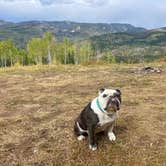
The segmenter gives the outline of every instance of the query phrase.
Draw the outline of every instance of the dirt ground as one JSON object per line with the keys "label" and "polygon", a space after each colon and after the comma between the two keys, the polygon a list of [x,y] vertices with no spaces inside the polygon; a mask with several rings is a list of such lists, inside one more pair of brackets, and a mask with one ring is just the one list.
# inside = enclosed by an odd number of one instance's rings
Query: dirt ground
{"label": "dirt ground", "polygon": [[[146,74],[136,74],[129,71],[139,68],[141,66],[109,65],[97,65],[88,67],[80,66],[71,66],[29,67],[14,69],[1,69],[0,72],[0,166],[93,166],[160,166],[166,166],[166,72]],[[73,123],[75,119],[86,104],[97,95],[97,90],[102,87],[111,88],[119,88],[122,92],[122,106],[119,114],[119,118],[114,129],[117,139],[114,143],[110,142],[103,132],[97,135],[98,143],[98,150],[94,152],[88,149],[87,139],[79,143],[73,133]],[[166,64],[159,64],[163,70],[166,68]]]}

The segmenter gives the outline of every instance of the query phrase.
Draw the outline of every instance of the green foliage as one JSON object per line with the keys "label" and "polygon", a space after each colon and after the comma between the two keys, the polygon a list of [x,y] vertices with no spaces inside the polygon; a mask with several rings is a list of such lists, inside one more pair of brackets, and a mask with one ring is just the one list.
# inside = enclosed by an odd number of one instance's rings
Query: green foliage
{"label": "green foliage", "polygon": [[[97,62],[103,61],[103,63],[134,63],[151,62],[157,59],[162,58],[165,54],[166,50],[165,46],[150,46],[152,45],[147,46],[136,44],[130,44],[129,40],[134,40],[134,35],[124,34],[120,34],[117,36],[113,34],[105,36],[94,37],[92,42],[85,40],[81,42],[74,43],[70,39],[66,37],[61,41],[56,41],[52,33],[46,31],[41,38],[33,38],[29,40],[27,44],[26,49],[18,49],[15,45],[15,43],[11,40],[4,41],[0,41],[0,67],[12,66],[17,65],[30,65],[55,64],[87,64],[93,61],[97,60]],[[160,44],[165,42],[165,39],[162,38],[164,31],[160,34],[155,34],[153,33],[142,36],[148,40],[153,41],[153,42],[160,39],[162,41]],[[137,37],[140,41],[140,38],[139,38],[137,33]]]}
{"label": "green foliage", "polygon": [[44,58],[43,51],[43,44],[44,44],[42,40],[39,38],[34,38],[28,42],[27,46],[27,50],[28,54],[29,62],[35,64],[42,64],[43,58]]}
{"label": "green foliage", "polygon": [[17,65],[35,65],[50,64],[54,63],[65,64],[83,64],[88,63],[91,59],[93,55],[93,53],[90,42],[85,42],[87,41],[77,44],[77,45],[72,42],[66,37],[65,37],[63,41],[59,42],[56,42],[55,38],[53,36],[50,32],[46,32],[41,38],[32,38],[32,39],[28,41],[26,49],[17,49],[12,41],[4,41],[0,42],[0,66],[3,67]]}
{"label": "green foliage", "polygon": [[108,51],[106,51],[105,56],[105,61],[108,63],[115,64],[116,63],[116,59],[114,55],[110,54],[112,53]]}
{"label": "green foliage", "polygon": [[18,62],[19,56],[19,51],[15,46],[13,42],[14,41],[8,40],[6,41],[0,41],[0,67],[13,66],[14,63]]}
{"label": "green foliage", "polygon": [[116,33],[106,34],[98,36],[94,36],[90,38],[92,45],[93,49],[102,52],[106,52],[104,51],[109,50],[117,48],[123,46],[141,47],[154,46],[165,46],[166,42],[166,31],[164,30],[156,30],[152,31],[148,31],[137,33]]}
{"label": "green foliage", "polygon": [[114,58],[113,61],[115,61],[118,63],[134,63],[151,62],[161,58],[164,54],[166,51],[166,46],[165,48],[166,42],[166,31],[164,30],[154,30],[152,31],[148,31],[137,33],[118,33],[106,34],[98,36],[91,37],[91,42],[94,52],[98,52],[101,54],[106,54],[106,59],[105,58],[106,61],[112,63],[110,62],[111,60],[111,56],[108,55],[107,55],[110,51],[111,49],[113,55],[112,57]]}
{"label": "green foliage", "polygon": [[115,58],[117,63],[137,63],[152,62],[161,58],[165,55],[164,54],[166,51],[165,47],[153,46],[145,47],[141,47],[125,46],[121,46],[123,47],[118,47],[118,48],[113,50]]}

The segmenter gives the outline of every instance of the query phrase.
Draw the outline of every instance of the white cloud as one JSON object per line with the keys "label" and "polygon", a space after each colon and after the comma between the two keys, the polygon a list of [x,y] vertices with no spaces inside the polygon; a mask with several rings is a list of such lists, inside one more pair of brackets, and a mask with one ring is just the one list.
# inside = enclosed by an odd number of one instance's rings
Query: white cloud
{"label": "white cloud", "polygon": [[141,0],[137,1],[131,0],[0,0],[0,19],[7,20],[16,21],[39,20],[67,20],[81,22],[112,22],[129,23],[138,26],[149,27],[149,28],[158,26],[166,26],[165,17],[166,19],[166,0]]}
{"label": "white cloud", "polygon": [[[90,5],[102,5],[107,3],[108,2],[110,1],[108,0],[23,0],[21,1],[29,3],[33,2],[34,4],[34,2],[38,3],[39,2],[44,5],[60,4],[75,4]],[[0,0],[0,2],[5,2],[3,3],[8,2],[18,2],[16,1],[22,2],[19,0]]]}

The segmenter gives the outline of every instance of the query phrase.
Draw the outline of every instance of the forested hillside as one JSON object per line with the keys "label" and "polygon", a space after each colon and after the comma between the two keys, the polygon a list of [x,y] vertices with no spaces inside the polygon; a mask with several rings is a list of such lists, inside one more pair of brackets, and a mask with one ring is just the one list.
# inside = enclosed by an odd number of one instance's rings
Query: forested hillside
{"label": "forested hillside", "polygon": [[116,33],[104,34],[99,36],[95,36],[91,37],[92,46],[96,49],[100,50],[101,51],[107,49],[112,49],[117,47],[126,45],[135,46],[165,46],[166,44],[166,30],[158,29],[155,30],[148,30],[143,32],[135,33]]}
{"label": "forested hillside", "polygon": [[106,34],[98,36],[94,36],[90,38],[92,49],[98,54],[105,55],[109,60],[111,56],[115,57],[116,61],[116,62],[121,63],[119,62],[131,63],[150,62],[159,59],[164,56],[166,55],[166,30],[163,29],[165,28],[160,28],[162,29],[148,30],[143,32],[135,33],[114,33]]}
{"label": "forested hillside", "polygon": [[143,28],[135,27],[129,24],[115,24],[93,23],[79,23],[67,21],[63,21],[59,22],[55,21],[54,22],[40,21],[35,21],[25,22],[15,23],[0,21],[0,40],[12,39],[16,44],[19,47],[23,48],[30,39],[34,37],[42,37],[43,34],[48,31],[52,33],[54,37],[58,40],[63,40],[64,36],[69,38],[73,41],[75,41],[87,39],[91,36],[105,34],[109,33],[124,32],[141,32],[146,30]]}
{"label": "forested hillside", "polygon": [[150,62],[161,59],[166,56],[166,32],[165,28],[150,30],[146,30],[143,28],[138,28],[128,24],[101,24],[79,23],[69,22],[65,21],[61,22],[42,22],[36,21],[16,23],[12,23],[0,21],[0,67],[3,67],[17,65],[30,65],[59,63],[62,64],[82,64],[93,63],[97,61],[103,61],[107,63],[135,63]]}

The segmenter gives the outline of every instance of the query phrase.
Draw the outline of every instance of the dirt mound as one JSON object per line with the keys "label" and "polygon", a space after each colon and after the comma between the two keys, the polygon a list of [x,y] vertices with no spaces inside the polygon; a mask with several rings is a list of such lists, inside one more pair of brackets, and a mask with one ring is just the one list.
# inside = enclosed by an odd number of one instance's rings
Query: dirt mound
{"label": "dirt mound", "polygon": [[148,66],[140,69],[133,70],[132,73],[142,74],[151,73],[161,73],[162,71],[160,68]]}

